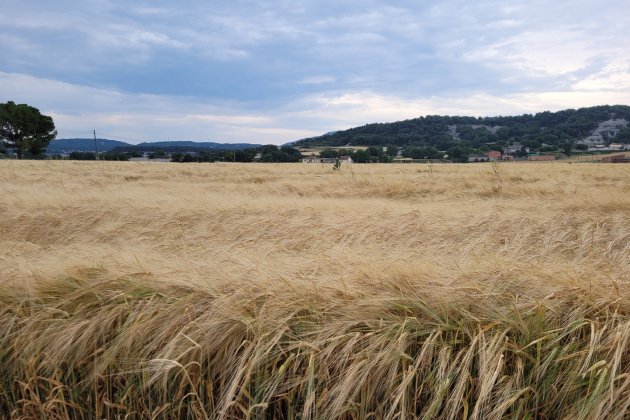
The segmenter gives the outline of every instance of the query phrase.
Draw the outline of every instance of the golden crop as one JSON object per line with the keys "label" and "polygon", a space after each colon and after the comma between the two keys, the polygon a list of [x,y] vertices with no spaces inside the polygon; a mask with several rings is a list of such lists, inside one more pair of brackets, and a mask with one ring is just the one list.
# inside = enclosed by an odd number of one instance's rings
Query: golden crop
{"label": "golden crop", "polygon": [[549,162],[452,165],[351,165],[334,172],[329,164],[181,164],[0,160],[0,417],[71,418],[337,418],[627,418],[630,414],[630,165]]}

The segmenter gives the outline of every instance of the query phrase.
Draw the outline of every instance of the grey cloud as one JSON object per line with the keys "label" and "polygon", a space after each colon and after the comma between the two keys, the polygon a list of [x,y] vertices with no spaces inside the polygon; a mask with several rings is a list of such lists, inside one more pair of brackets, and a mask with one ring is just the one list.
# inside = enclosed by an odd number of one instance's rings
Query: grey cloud
{"label": "grey cloud", "polygon": [[[479,109],[490,112],[492,99],[518,111],[515,97],[528,104],[561,103],[568,98],[586,104],[600,94],[602,103],[626,94],[630,48],[625,41],[630,18],[621,1],[560,0],[555,2],[539,0],[486,1],[448,0],[427,2],[371,0],[295,0],[236,0],[229,2],[188,0],[176,3],[163,1],[77,0],[5,0],[3,24],[0,28],[0,72],[33,76],[38,80],[61,81],[70,85],[97,89],[90,94],[107,97],[117,94],[151,108],[147,111],[127,108],[131,115],[143,115],[140,119],[165,113],[173,106],[203,108],[203,113],[218,115],[214,109],[224,107],[229,115],[270,115],[271,109],[288,116],[287,103],[300,110],[302,131],[328,130],[382,116],[386,118],[440,110],[474,110],[473,101],[449,108],[445,102],[475,98],[480,102]],[[284,119],[271,126],[245,124],[249,130],[301,130],[294,123]],[[67,114],[74,112],[61,98],[49,98]],[[27,94],[35,87],[13,78]],[[237,117],[226,131],[238,133]],[[76,100],[87,107],[91,100],[77,95]],[[218,126],[220,122],[206,119],[203,127]],[[115,101],[101,100],[113,109],[119,104]],[[106,121],[131,121],[117,116]],[[191,127],[200,120],[188,118]],[[158,110],[156,102],[169,104]],[[108,113],[101,106],[93,112]],[[30,92],[38,101],[45,98]]]}

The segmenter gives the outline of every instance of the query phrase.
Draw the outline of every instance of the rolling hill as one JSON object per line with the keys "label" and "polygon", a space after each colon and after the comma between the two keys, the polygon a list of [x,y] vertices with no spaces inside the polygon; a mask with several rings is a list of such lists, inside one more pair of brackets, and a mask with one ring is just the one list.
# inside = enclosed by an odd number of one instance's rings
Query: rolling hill
{"label": "rolling hill", "polygon": [[249,148],[256,148],[261,146],[260,144],[242,143],[227,143],[205,142],[183,141],[161,141],[157,142],[144,142],[134,146],[140,148],[148,147],[151,148],[164,148],[162,149],[175,148],[211,149],[232,150],[239,150]]}
{"label": "rolling hill", "polygon": [[[207,149],[214,150],[239,150],[260,147],[258,144],[242,143],[227,143],[205,142],[181,141],[171,141],[145,142],[135,145],[117,140],[101,139],[97,139],[98,147],[99,152],[107,152],[115,149],[121,151],[137,151],[139,152],[160,150],[171,151],[184,151],[188,150],[195,151]],[[46,154],[52,154],[76,152],[95,152],[94,139],[84,138],[76,138],[72,139],[58,139],[51,142],[46,150]]]}
{"label": "rolling hill", "polygon": [[[46,150],[47,154],[67,153],[75,151],[80,152],[94,152],[95,147],[94,143],[94,139],[80,138],[75,138],[71,139],[61,139],[53,140],[48,146]],[[112,150],[117,147],[132,146],[128,143],[116,140],[104,139],[97,139],[98,148],[99,152],[107,152]]]}
{"label": "rolling hill", "polygon": [[611,142],[630,143],[630,106],[621,105],[605,106],[565,110],[557,112],[545,112],[515,116],[481,117],[451,116],[427,116],[408,120],[389,123],[372,123],[342,131],[333,132],[320,136],[292,142],[295,147],[319,146],[373,146],[382,145],[435,147],[440,150],[446,150],[457,145],[472,149],[485,145],[501,146],[519,143],[536,151],[545,147],[568,148],[580,143],[585,145],[606,144]]}

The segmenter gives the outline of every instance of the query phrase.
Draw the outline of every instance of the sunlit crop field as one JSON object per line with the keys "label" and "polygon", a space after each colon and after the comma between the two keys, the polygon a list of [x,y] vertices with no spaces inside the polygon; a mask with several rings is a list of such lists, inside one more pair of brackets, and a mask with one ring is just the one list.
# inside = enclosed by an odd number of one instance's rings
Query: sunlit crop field
{"label": "sunlit crop field", "polygon": [[124,162],[16,161],[0,160],[0,418],[338,418],[628,418],[630,414],[630,165],[550,162],[448,165],[350,165],[335,172],[329,164],[185,164]]}

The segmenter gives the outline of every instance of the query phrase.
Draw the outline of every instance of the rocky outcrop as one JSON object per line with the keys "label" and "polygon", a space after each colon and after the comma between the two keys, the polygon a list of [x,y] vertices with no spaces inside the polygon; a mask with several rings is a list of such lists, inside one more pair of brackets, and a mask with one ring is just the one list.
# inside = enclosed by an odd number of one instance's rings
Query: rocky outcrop
{"label": "rocky outcrop", "polygon": [[625,119],[610,119],[600,123],[596,129],[587,137],[577,142],[579,144],[585,144],[591,146],[605,144],[607,140],[614,139],[621,129],[628,127],[629,122]]}

